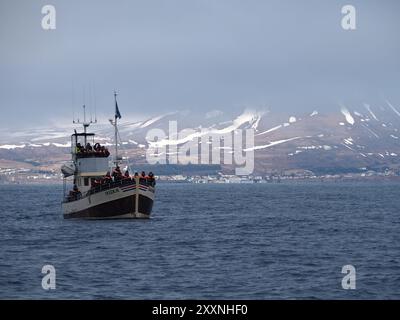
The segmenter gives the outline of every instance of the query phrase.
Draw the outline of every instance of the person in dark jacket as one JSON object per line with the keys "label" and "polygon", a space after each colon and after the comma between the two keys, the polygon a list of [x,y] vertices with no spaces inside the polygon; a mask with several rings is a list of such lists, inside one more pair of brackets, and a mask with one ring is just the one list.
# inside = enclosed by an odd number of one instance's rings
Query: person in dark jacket
{"label": "person in dark jacket", "polygon": [[123,181],[127,182],[125,181],[130,181],[131,179],[130,175],[128,170],[126,170],[123,177],[122,176]]}
{"label": "person in dark jacket", "polygon": [[82,195],[79,189],[76,184],[75,184],[72,191],[70,193],[70,197],[72,200],[76,200],[80,199]]}
{"label": "person in dark jacket", "polygon": [[156,182],[154,176],[155,175],[151,172],[149,172],[147,179],[148,185],[154,187],[155,187]]}
{"label": "person in dark jacket", "polygon": [[87,143],[86,146],[86,151],[90,153],[91,151],[92,153],[93,149],[90,143]]}
{"label": "person in dark jacket", "polygon": [[139,179],[139,184],[146,185],[147,185],[147,178],[145,172],[146,171],[142,171],[140,176]]}
{"label": "person in dark jacket", "polygon": [[112,176],[114,180],[114,182],[117,182],[121,180],[122,178],[122,174],[121,170],[119,166],[115,166],[117,167],[113,170]]}

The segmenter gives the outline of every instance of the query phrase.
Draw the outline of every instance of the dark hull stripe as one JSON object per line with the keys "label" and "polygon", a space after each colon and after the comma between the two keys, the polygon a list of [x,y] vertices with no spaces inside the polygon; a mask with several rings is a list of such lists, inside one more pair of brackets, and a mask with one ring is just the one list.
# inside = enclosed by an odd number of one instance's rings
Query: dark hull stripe
{"label": "dark hull stripe", "polygon": [[[135,203],[136,195],[131,196],[108,202],[89,208],[73,213],[68,214],[64,214],[64,218],[68,219],[73,218],[96,218],[100,219],[105,218],[111,218],[135,212]],[[147,197],[139,195],[139,213],[145,214],[150,216],[153,204],[153,200]]]}

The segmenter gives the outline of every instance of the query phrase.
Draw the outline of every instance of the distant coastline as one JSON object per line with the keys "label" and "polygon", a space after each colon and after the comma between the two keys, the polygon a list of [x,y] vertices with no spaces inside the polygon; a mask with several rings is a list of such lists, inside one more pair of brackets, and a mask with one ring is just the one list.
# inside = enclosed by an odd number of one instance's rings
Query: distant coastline
{"label": "distant coastline", "polygon": [[[274,177],[271,179],[256,179],[253,177],[238,177],[232,176],[229,178],[219,179],[214,176],[206,176],[202,177],[196,176],[161,176],[157,177],[157,184],[227,184],[231,185],[246,184],[254,185],[261,184],[285,184],[308,183],[330,183],[353,182],[391,182],[400,183],[400,176],[394,175],[383,175],[363,176],[359,174],[349,174],[344,176],[334,175],[306,177],[293,177],[283,176]],[[21,179],[8,181],[4,179],[0,179],[0,185],[20,185],[24,186],[35,185],[62,185],[62,180],[55,178],[39,178],[35,179]]]}

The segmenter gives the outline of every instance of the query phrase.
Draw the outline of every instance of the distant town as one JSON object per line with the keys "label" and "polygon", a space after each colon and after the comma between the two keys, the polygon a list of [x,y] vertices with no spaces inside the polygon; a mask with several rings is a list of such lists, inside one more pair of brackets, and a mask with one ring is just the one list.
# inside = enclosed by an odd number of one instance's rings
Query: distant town
{"label": "distant town", "polygon": [[[315,181],[361,180],[376,180],[381,179],[400,180],[400,170],[390,169],[386,169],[382,171],[369,170],[366,168],[360,168],[360,172],[352,173],[330,174],[316,174],[309,170],[290,170],[268,173],[264,175],[239,176],[220,173],[203,175],[195,175],[165,174],[156,176],[157,183],[183,183],[206,184],[223,184],[227,183],[236,184],[263,183],[279,183],[283,181],[300,181],[304,180]],[[55,170],[45,171],[30,169],[20,169],[0,168],[0,184],[61,184],[63,180],[60,172]]]}

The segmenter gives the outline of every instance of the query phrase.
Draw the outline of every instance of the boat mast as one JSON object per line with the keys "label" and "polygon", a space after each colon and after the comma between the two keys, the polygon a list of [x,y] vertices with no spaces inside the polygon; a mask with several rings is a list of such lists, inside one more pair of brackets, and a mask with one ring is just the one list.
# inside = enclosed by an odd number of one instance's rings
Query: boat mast
{"label": "boat mast", "polygon": [[86,148],[87,142],[87,128],[88,128],[90,124],[86,122],[86,106],[84,103],[83,107],[84,113],[84,120],[83,124],[84,130],[84,145]]}
{"label": "boat mast", "polygon": [[[115,122],[114,120],[115,138],[115,164],[117,167],[118,163],[118,130],[117,126],[118,116],[116,111],[115,114],[115,118],[114,116]],[[117,111],[117,93],[114,89],[114,97],[115,107]]]}

